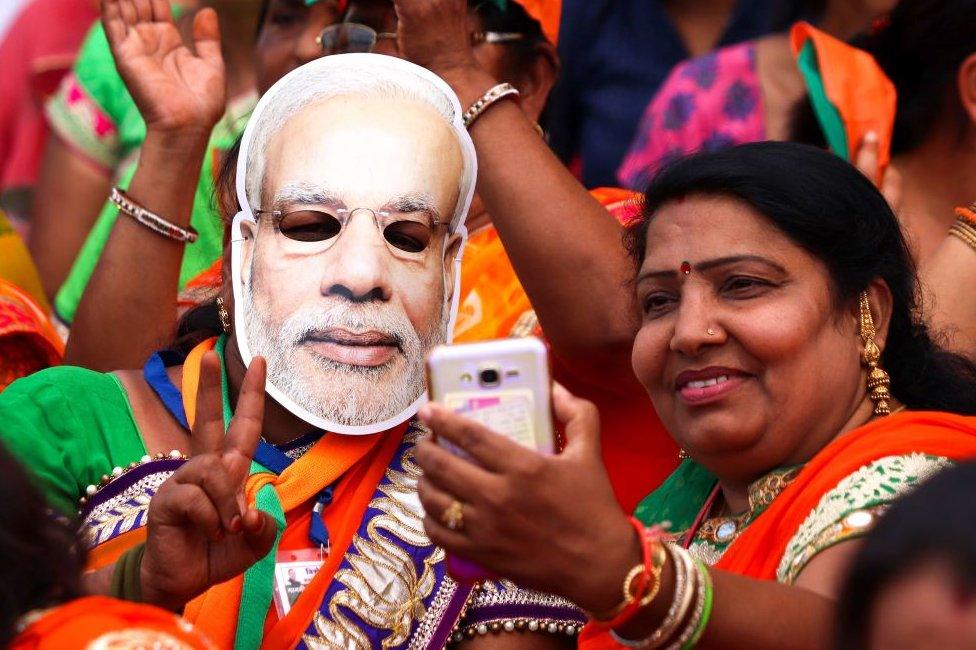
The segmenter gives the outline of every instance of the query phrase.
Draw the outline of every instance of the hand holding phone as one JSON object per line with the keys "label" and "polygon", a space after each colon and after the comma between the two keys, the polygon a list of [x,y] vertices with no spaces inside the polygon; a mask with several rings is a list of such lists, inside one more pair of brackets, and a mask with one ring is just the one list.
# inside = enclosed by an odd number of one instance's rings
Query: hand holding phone
{"label": "hand holding phone", "polygon": [[[550,403],[551,389],[546,347],[536,338],[526,337],[450,346],[437,346],[428,357],[428,390],[431,399],[439,402],[456,412],[470,418],[534,451],[550,454],[556,450]],[[447,555],[448,571],[460,582],[469,583],[495,577],[477,564]],[[444,439],[437,439],[437,443],[459,456],[466,456],[465,452]]]}

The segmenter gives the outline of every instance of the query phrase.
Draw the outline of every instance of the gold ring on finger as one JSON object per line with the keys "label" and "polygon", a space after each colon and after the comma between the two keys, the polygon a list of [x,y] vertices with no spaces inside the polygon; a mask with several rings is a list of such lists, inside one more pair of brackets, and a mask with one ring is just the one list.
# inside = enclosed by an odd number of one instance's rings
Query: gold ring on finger
{"label": "gold ring on finger", "polygon": [[443,512],[440,517],[441,521],[449,530],[456,531],[462,530],[464,526],[463,505],[459,500],[455,499],[451,503]]}

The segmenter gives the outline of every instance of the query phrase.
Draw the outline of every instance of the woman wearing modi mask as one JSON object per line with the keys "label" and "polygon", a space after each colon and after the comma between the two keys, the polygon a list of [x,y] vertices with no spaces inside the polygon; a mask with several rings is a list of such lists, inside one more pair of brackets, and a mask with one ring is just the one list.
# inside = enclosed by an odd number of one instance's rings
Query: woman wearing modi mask
{"label": "woman wearing modi mask", "polygon": [[[976,455],[976,419],[976,366],[934,345],[915,310],[918,290],[914,268],[896,220],[881,194],[855,168],[825,152],[795,144],[759,143],[689,158],[663,171],[647,189],[644,220],[629,231],[637,298],[644,316],[632,349],[633,366],[672,435],[692,458],[640,507],[635,521],[613,504],[595,454],[600,422],[591,406],[559,389],[554,410],[567,424],[568,447],[560,457],[544,457],[511,447],[507,440],[434,404],[420,413],[436,434],[464,448],[482,467],[450,455],[431,441],[418,448],[418,461],[425,472],[420,488],[429,534],[447,549],[535,588],[554,588],[590,613],[580,647],[821,647],[829,642],[839,582],[860,538],[893,500],[953,462]],[[449,531],[437,517],[456,500],[462,504],[463,528]],[[556,496],[573,484],[572,504]],[[705,481],[697,463],[716,476]]]}
{"label": "woman wearing modi mask", "polygon": [[[476,195],[466,223],[470,235],[462,265],[460,308],[454,334],[458,342],[540,333],[540,321],[551,344],[555,374],[560,381],[597,404],[603,414],[606,439],[604,455],[618,499],[629,509],[676,466],[677,452],[626,362],[599,351],[608,340],[615,347],[620,337],[630,335],[629,323],[622,329],[611,312],[573,310],[578,296],[523,288],[519,277],[526,269],[512,266],[486,204]],[[104,370],[140,364],[152,351],[169,341],[176,326],[176,293],[183,243],[159,240],[159,236],[125,218],[116,221],[106,247],[82,299],[67,350],[68,363]],[[482,67],[519,90],[521,114],[533,122],[539,119],[558,70],[554,44],[558,30],[559,2],[551,0],[461,2],[467,20],[465,42]],[[323,2],[307,7],[298,0],[270,0],[256,45],[258,90],[264,91],[294,66],[321,55],[367,50],[401,56],[395,40],[389,36],[397,31],[396,11],[390,0],[354,0],[346,5],[343,24],[330,25]],[[181,148],[161,159],[150,159],[136,171],[129,194],[146,208],[183,228],[191,221],[182,169],[199,166],[200,148]],[[592,192],[597,210],[587,217],[614,231],[608,248],[619,249],[619,223],[633,214],[632,193],[602,187]],[[185,118],[172,135],[192,142],[200,117],[183,109],[189,102],[184,93],[175,91],[142,104],[141,111]],[[190,284],[200,294],[212,321],[216,323],[215,289],[220,277],[219,264]],[[115,46],[126,83],[137,89],[143,85],[143,76],[128,72],[130,53]],[[511,141],[520,147],[546,144],[533,128],[530,142]],[[634,457],[648,459],[641,473],[629,467]],[[120,269],[152,268],[153,273],[136,275]],[[153,20],[153,30],[173,29],[162,21]],[[102,333],[110,328],[119,335],[108,342]],[[573,269],[586,274],[587,265]],[[598,245],[592,253],[604,254]]]}

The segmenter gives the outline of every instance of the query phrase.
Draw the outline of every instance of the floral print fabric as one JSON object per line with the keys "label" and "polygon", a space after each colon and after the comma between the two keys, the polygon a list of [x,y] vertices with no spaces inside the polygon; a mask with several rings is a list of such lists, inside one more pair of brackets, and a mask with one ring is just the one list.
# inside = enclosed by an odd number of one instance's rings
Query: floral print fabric
{"label": "floral print fabric", "polygon": [[756,49],[754,43],[748,42],[723,48],[677,65],[673,70],[645,111],[631,147],[618,172],[618,179],[625,187],[642,191],[660,168],[677,159],[695,152],[716,150],[738,144],[765,139],[766,129],[764,119],[761,93],[756,67]]}

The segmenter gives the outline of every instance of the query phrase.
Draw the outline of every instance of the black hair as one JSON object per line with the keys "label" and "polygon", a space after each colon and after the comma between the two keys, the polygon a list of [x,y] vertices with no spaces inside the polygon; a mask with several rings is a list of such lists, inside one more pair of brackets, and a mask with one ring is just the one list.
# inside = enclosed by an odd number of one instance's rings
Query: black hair
{"label": "black hair", "polygon": [[976,505],[965,497],[976,491],[976,463],[970,462],[945,470],[922,484],[912,493],[896,501],[865,540],[856,555],[841,590],[837,604],[836,647],[840,650],[853,650],[869,647],[872,610],[879,595],[899,578],[929,562],[939,562],[947,564],[955,584],[951,585],[960,595],[967,599],[976,595],[976,545],[972,542],[976,534]]}
{"label": "black hair", "polygon": [[0,647],[6,647],[12,638],[16,636],[18,619],[31,610],[53,607],[81,595],[80,579],[84,557],[76,542],[74,525],[52,514],[42,494],[32,482],[24,469],[4,447],[0,445],[0,521],[0,600]]}
{"label": "black hair", "polygon": [[[178,321],[176,334],[169,348],[184,356],[202,341],[220,335],[223,331],[215,296],[214,299],[187,310]],[[243,132],[222,155],[215,181],[215,186],[212,201],[219,213],[224,224],[224,247],[228,246],[231,219],[241,209],[236,192],[236,182],[237,162],[243,137]]]}
{"label": "black hair", "polygon": [[[957,74],[961,63],[976,50],[976,0],[902,0],[876,28],[851,40],[852,44],[871,53],[897,90],[897,110],[892,141],[892,155],[912,151],[922,144],[942,117],[947,104],[956,113],[960,126],[965,125],[965,115],[955,93]],[[794,108],[792,124],[792,140],[823,146],[824,140],[808,98],[803,98]]]}
{"label": "black hair", "polygon": [[794,143],[760,142],[690,156],[662,169],[651,182],[644,196],[644,218],[628,230],[625,240],[638,266],[645,256],[647,229],[655,211],[671,200],[694,194],[724,195],[743,201],[770,220],[787,237],[824,263],[828,270],[838,309],[854,306],[858,294],[878,277],[888,285],[893,299],[891,320],[881,364],[891,377],[890,393],[908,408],[976,414],[976,366],[964,357],[945,351],[934,342],[921,318],[916,270],[899,225],[886,200],[863,174],[841,158],[814,147]]}

